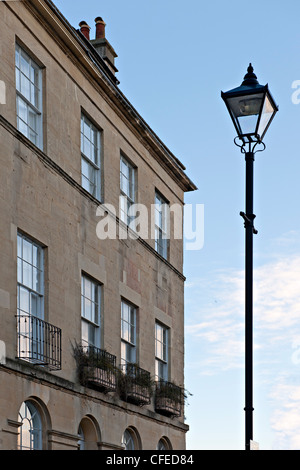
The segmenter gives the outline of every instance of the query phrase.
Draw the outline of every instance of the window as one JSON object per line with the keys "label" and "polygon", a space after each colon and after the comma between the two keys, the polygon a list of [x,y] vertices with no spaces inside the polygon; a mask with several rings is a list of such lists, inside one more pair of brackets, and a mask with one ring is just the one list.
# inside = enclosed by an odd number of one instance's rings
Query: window
{"label": "window", "polygon": [[162,437],[159,441],[157,445],[156,450],[164,451],[165,450],[172,450],[172,447],[170,442],[168,438],[164,437]]}
{"label": "window", "polygon": [[83,346],[93,346],[99,348],[100,346],[100,334],[101,290],[101,286],[86,276],[82,274],[81,301],[81,315],[82,337],[82,342]]}
{"label": "window", "polygon": [[141,450],[142,448],[140,436],[136,428],[132,427],[130,427],[125,430],[122,437],[122,445],[124,450]]}
{"label": "window", "polygon": [[36,326],[32,327],[28,317],[34,317],[40,320],[44,320],[44,270],[43,249],[37,244],[27,237],[19,233],[17,237],[18,244],[17,253],[17,302],[18,324],[18,357],[23,359],[38,360],[42,353],[43,342],[42,333]]}
{"label": "window", "polygon": [[124,365],[128,363],[136,363],[136,311],[135,307],[124,301],[122,301],[121,306],[121,364]]}
{"label": "window", "polygon": [[132,433],[128,430],[126,429],[123,435],[122,443],[124,448],[124,450],[134,450],[135,448],[134,443],[134,439]]}
{"label": "window", "polygon": [[169,333],[168,329],[164,326],[157,322],[155,324],[155,377],[157,381],[159,380],[168,381],[168,343],[169,337],[168,339]]}
{"label": "window", "polygon": [[82,115],[81,120],[81,165],[82,187],[88,191],[91,195],[100,200],[101,196],[101,174],[100,170],[101,158],[101,139],[100,132],[89,120],[86,116]]}
{"label": "window", "polygon": [[18,315],[33,315],[43,320],[44,315],[43,298],[44,269],[43,262],[43,249],[38,245],[27,237],[19,233],[18,236],[18,248],[17,252],[18,262],[18,273],[17,277],[18,283]]}
{"label": "window", "polygon": [[129,210],[131,205],[135,203],[135,170],[133,166],[121,155],[120,164],[120,190],[121,194],[120,201],[120,217],[122,221],[128,225],[130,224],[131,218],[129,215]]}
{"label": "window", "polygon": [[15,53],[16,85],[17,98],[16,102],[17,112],[17,129],[37,146],[42,149],[43,145],[42,126],[42,70],[21,47],[17,43]]}
{"label": "window", "polygon": [[78,450],[98,450],[98,442],[101,441],[100,432],[98,425],[91,416],[85,416],[81,421],[79,426],[78,433],[79,438],[78,443]]}
{"label": "window", "polygon": [[168,255],[168,249],[169,217],[169,205],[165,199],[156,192],[155,199],[155,248],[158,253],[166,259],[167,259]]}
{"label": "window", "polygon": [[21,423],[20,430],[18,437],[18,446],[20,450],[42,450],[42,427],[41,418],[38,411],[34,405],[29,401],[25,401],[22,405],[19,412],[19,422]]}

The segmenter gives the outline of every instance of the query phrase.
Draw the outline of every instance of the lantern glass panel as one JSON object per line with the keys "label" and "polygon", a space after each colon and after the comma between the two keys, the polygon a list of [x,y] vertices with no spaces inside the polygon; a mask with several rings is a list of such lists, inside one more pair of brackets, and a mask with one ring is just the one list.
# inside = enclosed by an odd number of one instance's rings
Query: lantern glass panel
{"label": "lantern glass panel", "polygon": [[269,95],[266,95],[261,115],[261,117],[258,129],[258,135],[262,138],[272,118],[275,111],[275,110],[268,96]]}
{"label": "lantern glass panel", "polygon": [[228,98],[227,102],[233,119],[236,124],[238,131],[240,135],[244,135],[255,134],[264,96],[264,93],[260,93],[256,94],[252,94],[244,96],[239,96]]}

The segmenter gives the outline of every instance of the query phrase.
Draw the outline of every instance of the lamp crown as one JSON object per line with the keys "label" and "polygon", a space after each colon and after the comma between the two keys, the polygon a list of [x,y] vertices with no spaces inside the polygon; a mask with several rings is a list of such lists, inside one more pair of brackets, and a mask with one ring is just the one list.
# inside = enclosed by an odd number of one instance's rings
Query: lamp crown
{"label": "lamp crown", "polygon": [[242,84],[242,86],[253,86],[258,85],[258,82],[257,77],[254,73],[254,70],[252,64],[250,63],[247,70],[247,74],[244,76],[244,80]]}

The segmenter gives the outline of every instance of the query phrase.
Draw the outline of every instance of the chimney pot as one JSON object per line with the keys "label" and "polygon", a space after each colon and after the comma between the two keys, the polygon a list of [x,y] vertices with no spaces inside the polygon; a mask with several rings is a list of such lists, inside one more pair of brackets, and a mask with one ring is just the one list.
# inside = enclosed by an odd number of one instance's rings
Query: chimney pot
{"label": "chimney pot", "polygon": [[104,39],[105,37],[105,28],[106,24],[105,23],[101,17],[97,17],[95,20],[96,26],[96,39]]}
{"label": "chimney pot", "polygon": [[90,40],[90,27],[85,21],[81,21],[79,24],[80,30],[83,35],[89,40]]}

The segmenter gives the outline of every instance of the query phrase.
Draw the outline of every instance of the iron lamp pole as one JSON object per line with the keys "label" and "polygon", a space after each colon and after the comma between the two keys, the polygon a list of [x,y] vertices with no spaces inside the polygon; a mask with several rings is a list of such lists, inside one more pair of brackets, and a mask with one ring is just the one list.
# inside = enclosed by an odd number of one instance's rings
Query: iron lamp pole
{"label": "iron lamp pole", "polygon": [[250,64],[241,86],[221,94],[233,122],[237,135],[234,141],[240,148],[245,157],[246,169],[246,177],[245,200],[246,212],[239,212],[244,219],[245,233],[245,409],[245,450],[250,450],[253,439],[253,324],[253,234],[257,234],[254,224],[255,216],[253,212],[254,162],[256,153],[265,149],[263,138],[278,109],[270,93],[267,85],[263,86],[259,84],[251,64]]}

